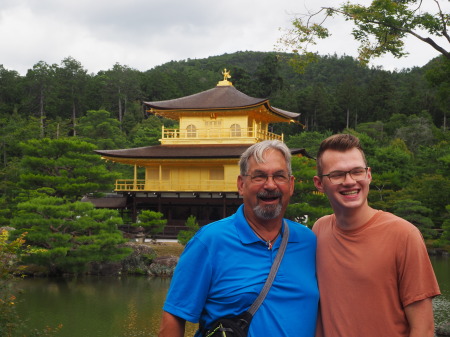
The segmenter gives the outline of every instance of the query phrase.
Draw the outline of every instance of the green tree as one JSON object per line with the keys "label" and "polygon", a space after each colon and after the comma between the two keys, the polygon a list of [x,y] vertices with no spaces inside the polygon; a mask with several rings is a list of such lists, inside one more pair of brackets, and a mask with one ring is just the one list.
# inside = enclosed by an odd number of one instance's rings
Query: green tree
{"label": "green tree", "polygon": [[70,116],[73,128],[73,135],[76,135],[76,131],[77,119],[84,110],[84,98],[85,92],[89,78],[87,74],[87,70],[85,70],[80,62],[71,57],[66,57],[61,63],[61,67],[56,68],[56,84],[58,89],[59,103],[59,108],[64,115],[64,117]]}
{"label": "green tree", "polygon": [[101,149],[110,149],[125,148],[127,145],[126,138],[120,128],[120,122],[116,119],[110,117],[110,112],[103,110],[91,110],[87,112],[86,116],[80,118],[77,127],[77,133],[80,138],[97,145]]}
{"label": "green tree", "polygon": [[364,115],[360,114],[361,116],[357,119],[361,122],[376,121],[382,121],[387,120],[391,114],[396,113],[399,105],[396,100],[394,79],[389,72],[383,71],[377,71],[372,74],[365,88],[365,93],[366,107]]}
{"label": "green tree", "polygon": [[440,114],[433,119],[437,125],[441,125],[444,132],[448,130],[448,123],[447,119],[449,115],[450,105],[450,59],[446,58],[442,56],[431,63],[426,71],[425,77],[427,80],[436,91],[436,100],[440,108]]}
{"label": "green tree", "polygon": [[309,155],[315,157],[319,148],[321,142],[328,137],[332,135],[332,132],[328,131],[324,132],[310,131],[306,131],[290,136],[286,143],[290,148],[304,148]]}
{"label": "green tree", "polygon": [[20,141],[26,141],[30,139],[39,138],[40,134],[40,123],[38,119],[34,117],[29,117],[23,116],[16,112],[10,115],[4,115],[4,117],[0,117],[0,140],[1,158],[0,162],[5,168],[9,161],[19,157],[21,154]]}
{"label": "green tree", "polygon": [[177,238],[178,242],[183,245],[186,245],[199,229],[200,228],[195,216],[191,215],[190,215],[187,220],[185,224],[185,226],[189,229],[187,230],[183,230],[179,231]]}
{"label": "green tree", "polygon": [[286,217],[292,220],[297,221],[309,226],[312,226],[317,219],[323,215],[332,213],[327,197],[322,193],[318,193],[313,182],[313,178],[316,173],[316,161],[305,157],[298,157],[294,156],[292,159],[292,171],[295,178],[295,185],[294,194],[291,199],[291,202],[286,211]]}
{"label": "green tree", "polygon": [[419,175],[426,174],[432,175],[437,174],[441,175],[445,177],[449,177],[450,173],[450,142],[446,141],[441,141],[431,146],[421,146],[415,154],[414,166]]}
{"label": "green tree", "polygon": [[[289,204],[286,213],[285,217],[294,221],[296,221],[311,228],[318,219],[323,216],[334,213],[330,207],[322,207],[312,206],[311,204],[304,202],[298,203]],[[321,195],[324,202],[328,201],[325,195]]]}
{"label": "green tree", "polygon": [[[130,133],[130,138],[132,143],[132,147],[141,147],[153,145],[159,145],[159,140],[162,136],[162,129],[163,121],[161,118],[152,115],[142,121],[134,126]],[[169,127],[174,123],[164,123],[165,127]]]}
{"label": "green tree", "polygon": [[446,206],[447,213],[444,219],[444,221],[442,225],[442,233],[438,240],[437,239],[436,245],[442,247],[446,246],[450,246],[450,204]]}
{"label": "green tree", "polygon": [[380,173],[375,172],[377,171],[372,171],[372,177],[371,190],[370,188],[368,199],[371,206],[377,209],[385,210],[389,210],[392,206],[396,199],[395,200],[396,193],[400,188],[406,184],[402,177],[401,171],[391,171]]}
{"label": "green tree", "polygon": [[380,143],[386,142],[387,136],[384,130],[384,123],[380,121],[374,121],[376,122],[371,122],[361,123],[357,125],[356,130],[358,132],[367,134],[370,137],[376,140]]}
{"label": "green tree", "polygon": [[279,73],[279,65],[277,56],[274,54],[268,54],[263,60],[261,64],[257,68],[255,74],[255,78],[254,85],[255,89],[252,94],[258,97],[266,98],[272,95],[277,91],[282,88],[283,84],[283,80]]}
{"label": "green tree", "polygon": [[[292,27],[280,40],[281,45],[291,51],[311,57],[313,56],[308,46],[316,44],[317,39],[324,39],[331,35],[329,30],[326,26],[327,19],[337,16],[341,16],[355,25],[352,32],[354,38],[360,43],[359,50],[359,59],[366,64],[371,58],[378,57],[384,54],[389,53],[398,58],[408,54],[404,48],[404,41],[407,36],[413,36],[432,47],[448,59],[450,59],[450,53],[447,45],[450,41],[450,37],[448,33],[449,13],[443,12],[440,0],[434,0],[434,15],[424,10],[424,3],[419,0],[379,0],[372,1],[366,6],[351,1],[332,7],[323,7],[316,12],[297,17],[292,22]],[[443,40],[436,40],[443,36]]]}
{"label": "green tree", "polygon": [[34,65],[32,69],[28,70],[24,80],[28,93],[25,104],[31,112],[35,112],[39,116],[41,129],[41,138],[45,137],[45,119],[47,115],[47,108],[54,100],[55,90],[54,86],[55,78],[56,65],[48,65],[45,61],[41,61]]}
{"label": "green tree", "polygon": [[79,274],[88,271],[89,263],[99,262],[119,261],[131,253],[130,249],[118,246],[126,241],[117,227],[122,224],[122,220],[117,211],[104,209],[95,209],[91,203],[85,202],[68,202],[61,198],[41,196],[18,204],[18,212],[11,221],[11,225],[15,227],[14,235],[19,235],[27,232],[26,239],[27,244],[40,249],[33,254],[24,258],[24,262],[45,266],[51,275],[59,275],[66,272]]}
{"label": "green tree", "polygon": [[147,234],[145,235],[150,235],[151,238],[154,239],[156,235],[162,233],[167,223],[167,219],[163,219],[163,213],[146,210],[142,210],[138,216],[137,222],[132,225],[137,226],[142,226]]}
{"label": "green tree", "polygon": [[111,111],[117,111],[117,118],[121,124],[126,114],[130,103],[136,100],[141,100],[142,96],[139,85],[139,77],[140,75],[138,71],[127,66],[116,63],[113,68],[106,71],[101,71],[97,76],[101,77],[103,84],[102,91],[103,101]]}
{"label": "green tree", "polygon": [[423,175],[414,176],[411,180],[409,184],[399,191],[393,197],[399,200],[409,199],[419,201],[425,207],[432,210],[432,213],[428,215],[433,222],[439,229],[447,213],[445,208],[448,203],[448,197],[450,194],[450,181],[448,178],[438,174],[421,174]]}
{"label": "green tree", "polygon": [[436,236],[436,231],[433,229],[434,225],[433,221],[431,220],[429,216],[432,212],[432,209],[425,207],[420,201],[408,199],[399,200],[395,203],[393,207],[392,212],[398,216],[410,222],[419,228],[419,229],[425,238],[431,238]]}
{"label": "green tree", "polygon": [[9,70],[5,69],[3,65],[0,64],[0,115],[7,114],[11,114],[16,111],[17,111],[20,103],[20,99],[22,95],[21,84],[22,80],[18,72],[13,70]]}
{"label": "green tree", "polygon": [[370,165],[374,173],[380,174],[385,172],[400,171],[402,175],[404,180],[408,180],[413,175],[414,171],[411,170],[413,156],[411,152],[408,148],[403,140],[399,139],[394,139],[388,146],[376,148],[374,155],[370,159]]}
{"label": "green tree", "polygon": [[387,135],[390,136],[394,136],[397,130],[406,125],[408,125],[408,116],[404,114],[399,113],[395,113],[390,116],[388,120],[383,123],[383,128]]}
{"label": "green tree", "polygon": [[338,127],[335,122],[335,115],[333,114],[336,103],[333,96],[325,85],[321,83],[317,83],[309,86],[300,91],[298,97],[298,101],[299,111],[301,114],[305,124],[308,130],[321,132],[327,130],[338,130],[344,126]]}
{"label": "green tree", "polygon": [[426,116],[422,116],[412,115],[408,117],[407,124],[401,127],[396,131],[395,136],[399,138],[404,140],[410,150],[414,152],[422,145],[430,146],[434,141],[433,129],[435,127],[431,120]]}
{"label": "green tree", "polygon": [[116,175],[107,170],[104,163],[99,156],[94,153],[95,145],[82,141],[74,139],[59,139],[53,140],[45,138],[38,140],[31,140],[21,144],[23,155],[20,163],[21,167],[21,171],[19,185],[24,191],[34,191],[45,187],[53,190],[52,195],[60,197],[65,197],[71,200],[78,200],[88,193],[108,191],[112,189],[112,185]]}

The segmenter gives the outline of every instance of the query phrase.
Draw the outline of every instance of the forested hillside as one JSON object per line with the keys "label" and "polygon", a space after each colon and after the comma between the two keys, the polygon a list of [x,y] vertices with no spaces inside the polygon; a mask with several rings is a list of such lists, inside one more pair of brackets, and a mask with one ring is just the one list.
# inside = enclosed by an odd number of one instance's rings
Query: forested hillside
{"label": "forested hillside", "polygon": [[[446,119],[450,105],[450,63],[442,58],[437,58],[424,67],[394,72],[364,67],[351,57],[325,56],[307,66],[303,74],[296,73],[289,64],[289,55],[257,52],[239,52],[204,59],[170,62],[144,72],[119,64],[95,74],[89,74],[77,60],[68,57],[59,64],[37,63],[23,76],[0,65],[0,178],[0,225],[10,225],[12,220],[17,224],[31,201],[45,196],[75,203],[85,194],[111,192],[115,178],[132,176],[130,168],[103,162],[93,154],[93,149],[117,149],[158,144],[162,125],[173,126],[175,122],[150,115],[143,110],[142,102],[177,98],[213,88],[221,78],[223,69],[231,70],[231,80],[237,89],[253,97],[269,98],[273,106],[301,114],[298,124],[281,124],[272,126],[274,132],[283,133],[289,146],[306,148],[313,156],[322,138],[337,132],[351,132],[360,136],[365,145],[374,179],[370,196],[373,206],[390,211],[407,218],[419,227],[427,238],[440,239],[436,244],[445,245],[450,239],[450,180],[450,139]],[[294,165],[297,180],[296,193],[288,213],[291,218],[307,215],[310,222],[331,211],[324,196],[315,194],[311,179],[314,174],[314,160],[296,159]],[[32,207],[42,207],[42,199]],[[46,202],[58,203],[52,198]]]}

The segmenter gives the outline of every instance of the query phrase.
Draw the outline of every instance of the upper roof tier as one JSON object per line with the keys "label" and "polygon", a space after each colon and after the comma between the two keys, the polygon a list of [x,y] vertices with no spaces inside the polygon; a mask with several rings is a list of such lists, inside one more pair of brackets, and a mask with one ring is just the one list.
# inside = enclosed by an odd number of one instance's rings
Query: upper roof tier
{"label": "upper roof tier", "polygon": [[225,86],[223,83],[224,81],[220,81],[218,85],[214,88],[195,94],[175,99],[162,101],[146,102],[143,103],[148,107],[149,112],[161,115],[168,118],[178,119],[178,112],[187,111],[206,111],[229,110],[236,110],[254,108],[263,106],[277,117],[276,119],[291,120],[297,118],[300,114],[287,111],[277,108],[271,106],[268,99],[256,98],[246,95],[238,90],[230,84]]}

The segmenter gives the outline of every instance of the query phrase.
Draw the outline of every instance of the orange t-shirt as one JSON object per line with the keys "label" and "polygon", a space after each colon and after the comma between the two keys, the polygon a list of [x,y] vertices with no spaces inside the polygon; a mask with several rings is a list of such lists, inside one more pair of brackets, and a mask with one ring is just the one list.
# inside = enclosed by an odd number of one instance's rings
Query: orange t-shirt
{"label": "orange t-shirt", "polygon": [[323,333],[318,330],[316,337],[398,337],[409,336],[409,326],[403,308],[414,302],[439,295],[440,291],[421,233],[414,225],[388,212],[378,211],[367,223],[355,230],[343,231],[336,226],[336,219],[334,215],[324,216],[316,222],[313,229],[318,238],[317,249],[317,272],[320,295],[321,316]]}

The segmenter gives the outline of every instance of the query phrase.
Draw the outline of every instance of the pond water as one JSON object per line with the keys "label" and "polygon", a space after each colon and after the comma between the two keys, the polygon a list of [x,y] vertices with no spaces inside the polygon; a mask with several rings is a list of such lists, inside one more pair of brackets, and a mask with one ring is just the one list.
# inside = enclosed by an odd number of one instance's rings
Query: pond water
{"label": "pond water", "polygon": [[[162,311],[162,307],[170,282],[169,278],[127,277],[85,277],[76,279],[26,279],[19,281],[19,285],[24,291],[20,297],[21,301],[18,305],[19,312],[28,319],[28,326],[35,328],[42,328],[46,326],[55,327],[62,323],[62,329],[56,336],[63,337],[130,337],[139,336],[152,337],[157,336]],[[450,320],[450,258],[432,257],[431,258],[443,295],[434,300],[435,318],[437,323]],[[195,325],[189,323],[187,336],[192,336],[195,330]]]}

